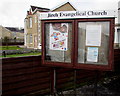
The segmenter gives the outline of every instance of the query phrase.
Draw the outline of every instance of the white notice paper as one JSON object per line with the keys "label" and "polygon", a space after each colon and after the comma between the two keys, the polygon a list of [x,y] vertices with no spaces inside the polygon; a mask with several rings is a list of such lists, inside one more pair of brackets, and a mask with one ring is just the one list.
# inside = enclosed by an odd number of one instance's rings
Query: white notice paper
{"label": "white notice paper", "polygon": [[87,52],[87,61],[90,62],[98,62],[98,48],[96,47],[88,47]]}
{"label": "white notice paper", "polygon": [[101,25],[87,25],[86,28],[86,46],[101,46]]}

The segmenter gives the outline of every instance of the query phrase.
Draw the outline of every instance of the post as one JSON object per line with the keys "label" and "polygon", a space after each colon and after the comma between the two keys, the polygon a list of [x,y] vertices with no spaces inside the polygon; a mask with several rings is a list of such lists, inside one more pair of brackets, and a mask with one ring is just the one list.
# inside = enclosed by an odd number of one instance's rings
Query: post
{"label": "post", "polygon": [[56,92],[56,69],[54,67],[54,95]]}
{"label": "post", "polygon": [[6,57],[6,54],[4,50],[2,55],[5,57]]}
{"label": "post", "polygon": [[56,68],[52,68],[51,71],[51,92],[52,96],[56,96],[57,91],[56,90]]}
{"label": "post", "polygon": [[94,89],[94,96],[97,96],[97,87],[99,76],[99,71],[97,70],[95,70],[95,76]]}
{"label": "post", "polygon": [[51,80],[51,95],[54,95],[54,68],[51,68],[51,78],[50,76]]}
{"label": "post", "polygon": [[74,96],[76,96],[76,70],[74,70]]}

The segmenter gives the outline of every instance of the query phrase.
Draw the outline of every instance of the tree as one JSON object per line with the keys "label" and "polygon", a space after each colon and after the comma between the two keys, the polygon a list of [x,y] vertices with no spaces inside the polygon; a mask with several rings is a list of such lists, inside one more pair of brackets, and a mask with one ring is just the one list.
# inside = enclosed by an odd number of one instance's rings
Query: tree
{"label": "tree", "polygon": [[2,41],[3,39],[1,37],[0,42],[0,46],[2,46]]}
{"label": "tree", "polygon": [[14,41],[16,44],[16,37],[14,37]]}
{"label": "tree", "polygon": [[10,39],[8,38],[10,37],[5,36],[4,39],[5,44],[6,44],[8,50],[8,44]]}

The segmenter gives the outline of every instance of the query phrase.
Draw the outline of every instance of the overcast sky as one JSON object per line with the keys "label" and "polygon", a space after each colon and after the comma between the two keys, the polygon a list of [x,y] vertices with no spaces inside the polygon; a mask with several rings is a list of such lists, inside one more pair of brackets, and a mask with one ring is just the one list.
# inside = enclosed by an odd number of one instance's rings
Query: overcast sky
{"label": "overcast sky", "polygon": [[[39,6],[37,7],[51,8],[49,9],[53,8],[62,3],[65,2],[66,0],[0,0],[0,25],[4,26],[5,27],[24,27],[24,19],[26,16],[27,10],[29,10],[30,6],[30,5]],[[67,0],[68,1],[69,1],[79,10],[117,10],[118,4],[118,3],[120,0]]]}

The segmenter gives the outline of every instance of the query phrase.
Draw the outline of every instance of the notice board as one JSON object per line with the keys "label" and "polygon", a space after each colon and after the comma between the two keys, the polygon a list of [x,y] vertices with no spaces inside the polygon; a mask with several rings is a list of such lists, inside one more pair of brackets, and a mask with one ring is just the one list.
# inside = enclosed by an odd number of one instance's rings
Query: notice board
{"label": "notice board", "polygon": [[42,21],[42,64],[46,66],[57,67],[62,67],[78,69],[98,70],[113,70],[114,62],[114,50],[113,46],[114,42],[114,29],[115,23],[114,25],[115,19],[114,17],[102,18],[98,18],[93,17],[95,18],[85,18],[61,19],[54,19],[50,20],[44,19]]}

